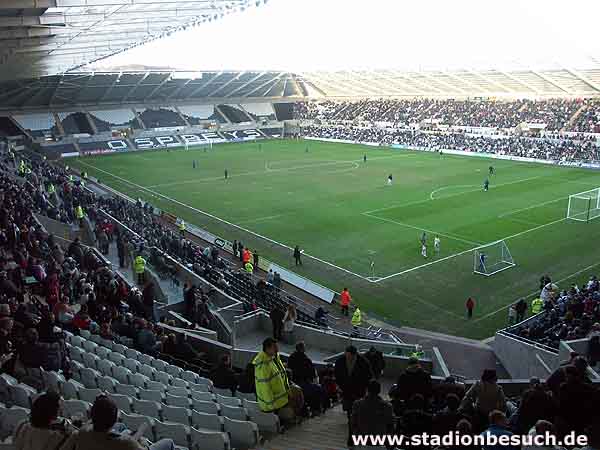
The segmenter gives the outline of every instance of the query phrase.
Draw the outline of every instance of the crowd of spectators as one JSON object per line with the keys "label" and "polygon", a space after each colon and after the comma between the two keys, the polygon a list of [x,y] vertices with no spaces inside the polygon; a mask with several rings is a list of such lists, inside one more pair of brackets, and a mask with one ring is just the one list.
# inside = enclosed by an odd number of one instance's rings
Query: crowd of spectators
{"label": "crowd of spectators", "polygon": [[570,131],[586,133],[600,133],[600,101],[596,100],[586,101],[586,108],[577,118],[570,129]]}
{"label": "crowd of spectators", "polygon": [[556,137],[550,139],[519,136],[493,136],[477,135],[454,132],[432,132],[374,127],[338,126],[310,126],[303,128],[304,136],[356,141],[356,142],[373,142],[386,145],[395,144],[435,150],[456,150],[533,158],[551,160],[563,163],[596,162],[600,160],[600,148],[593,139],[583,137],[579,139]]}
{"label": "crowd of spectators", "polygon": [[[406,126],[424,121],[432,121],[451,126],[473,127],[514,128],[522,123],[545,124],[546,131],[561,131],[582,105],[581,99],[516,100],[512,101],[488,100],[467,100],[418,98],[420,99],[381,99],[333,102],[329,100],[322,102],[306,102],[296,104],[295,110],[297,119],[311,119],[326,122],[342,122],[353,121],[374,123],[385,122],[400,126]],[[582,125],[596,117],[593,106],[588,112],[588,120],[581,120]]]}
{"label": "crowd of spectators", "polygon": [[589,338],[600,335],[600,284],[597,277],[593,276],[585,285],[580,287],[574,284],[567,289],[559,289],[557,285],[549,281],[541,287],[539,299],[542,306],[542,313],[535,318],[511,328],[511,333],[553,348],[558,348],[560,340],[571,340]]}

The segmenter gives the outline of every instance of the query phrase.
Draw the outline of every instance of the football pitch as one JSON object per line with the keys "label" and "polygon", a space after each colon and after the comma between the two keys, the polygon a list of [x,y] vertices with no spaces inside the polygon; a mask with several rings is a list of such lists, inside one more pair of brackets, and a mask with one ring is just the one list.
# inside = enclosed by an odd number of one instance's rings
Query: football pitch
{"label": "football pitch", "polygon": [[[273,140],[257,142],[217,144],[212,149],[164,150],[81,157],[67,162],[131,197],[145,199],[160,208],[231,241],[237,239],[267,258],[338,292],[346,285],[355,300],[368,315],[401,326],[409,326],[474,338],[486,338],[507,324],[507,304],[537,292],[540,275],[547,274],[563,288],[574,282],[581,284],[599,271],[600,221],[576,222],[566,219],[568,195],[600,187],[600,172],[539,164],[345,144],[299,140]],[[517,266],[489,277],[473,274],[473,250],[478,246],[504,239]],[[302,267],[295,267],[290,248],[298,245],[305,251]],[[476,298],[474,318],[467,320],[464,305],[467,296]],[[427,236],[428,256],[422,257],[420,239],[424,230]],[[481,188],[492,164],[497,174],[489,176],[490,188],[487,193]],[[432,241],[437,234],[441,241],[440,253],[435,255]],[[387,186],[387,176],[393,174],[393,185]],[[230,179],[223,179],[226,169]]]}

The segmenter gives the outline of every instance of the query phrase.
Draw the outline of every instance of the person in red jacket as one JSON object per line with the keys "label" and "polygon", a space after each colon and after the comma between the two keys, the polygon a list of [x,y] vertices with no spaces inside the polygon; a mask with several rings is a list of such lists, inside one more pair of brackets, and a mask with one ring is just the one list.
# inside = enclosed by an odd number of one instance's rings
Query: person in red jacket
{"label": "person in red jacket", "polygon": [[243,257],[242,259],[244,267],[245,265],[245,264],[251,261],[252,257],[252,255],[248,248],[245,248],[243,251]]}
{"label": "person in red jacket", "polygon": [[349,305],[352,299],[351,298],[348,288],[345,287],[341,293],[340,295],[340,299],[341,311],[343,315],[348,316]]}
{"label": "person in red jacket", "polygon": [[471,319],[473,315],[473,310],[475,306],[475,300],[471,297],[469,297],[466,302],[465,306],[466,306],[468,318]]}

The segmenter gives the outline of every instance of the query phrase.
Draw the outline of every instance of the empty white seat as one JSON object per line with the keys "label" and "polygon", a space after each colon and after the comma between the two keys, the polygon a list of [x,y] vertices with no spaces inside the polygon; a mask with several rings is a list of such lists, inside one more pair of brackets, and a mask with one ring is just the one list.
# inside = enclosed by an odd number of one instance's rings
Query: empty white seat
{"label": "empty white seat", "polygon": [[92,353],[86,352],[83,356],[83,361],[84,365],[88,368],[95,369],[97,368],[97,361],[99,360],[98,356]]}
{"label": "empty white seat", "polygon": [[144,364],[152,366],[152,364],[151,364],[154,359],[152,356],[142,353],[141,352],[138,356],[138,361],[142,364]]}
{"label": "empty white seat", "polygon": [[113,362],[107,359],[102,359],[98,361],[97,362],[97,370],[103,374],[103,375],[112,377],[112,370],[118,366]]}
{"label": "empty white seat", "polygon": [[13,434],[19,424],[28,418],[30,413],[29,409],[24,408],[16,406],[14,406],[11,408],[3,409],[1,417],[0,437],[3,439]]}
{"label": "empty white seat", "polygon": [[145,376],[141,374],[137,373],[134,373],[129,375],[129,383],[137,387],[144,388],[146,387],[146,383],[152,380],[150,380]]}
{"label": "empty white seat", "polygon": [[110,340],[101,338],[98,343],[102,346],[110,350],[112,350],[113,346],[113,342]]}
{"label": "empty white seat", "polygon": [[97,378],[103,375],[93,369],[85,367],[85,368],[80,369],[80,380],[83,385],[88,388],[97,388]]}
{"label": "empty white seat", "polygon": [[131,371],[125,367],[122,366],[118,366],[113,369],[113,377],[119,381],[120,383],[127,384],[129,383],[129,376],[131,373]]}
{"label": "empty white seat", "polygon": [[118,394],[125,395],[126,395],[133,398],[138,396],[138,391],[135,386],[127,384],[119,383],[117,383],[114,388],[114,392]]}
{"label": "empty white seat", "polygon": [[138,391],[138,395],[141,400],[146,400],[158,402],[162,402],[164,400],[162,392],[157,390],[139,389]]}
{"label": "empty white seat", "polygon": [[160,382],[164,384],[166,386],[170,385],[172,377],[167,373],[163,371],[157,371],[155,375],[155,380]]}
{"label": "empty white seat", "polygon": [[177,366],[170,364],[166,366],[166,372],[176,378],[182,376],[183,372],[183,369]]}
{"label": "empty white seat", "polygon": [[112,351],[107,348],[99,345],[96,349],[95,353],[101,360],[105,360],[108,358],[108,354]]}
{"label": "empty white seat", "polygon": [[192,405],[191,404],[189,397],[171,395],[168,391],[165,395],[165,403],[172,406],[176,406],[188,408]]}
{"label": "empty white seat", "polygon": [[192,398],[192,409],[202,413],[220,415],[220,405],[214,402],[210,401],[205,401],[199,400]]}
{"label": "empty white seat", "polygon": [[229,450],[230,446],[230,441],[227,433],[210,431],[199,430],[193,427],[190,430],[191,450],[203,450],[207,449],[216,450]]}
{"label": "empty white seat", "polygon": [[231,389],[225,389],[221,388],[213,387],[212,391],[216,394],[220,395],[221,396],[232,397],[232,393]]}
{"label": "empty white seat", "polygon": [[248,420],[248,413],[246,409],[241,407],[235,407],[221,404],[221,414],[222,416],[237,420],[244,421]]}
{"label": "empty white seat", "polygon": [[155,426],[155,431],[156,439],[158,440],[166,438],[174,441],[175,445],[189,447],[189,427],[185,425],[177,423],[164,423],[160,421],[156,421]]}
{"label": "empty white seat", "polygon": [[103,393],[102,390],[95,388],[97,389],[80,388],[78,392],[79,398],[79,399],[89,403],[93,404],[96,398]]}
{"label": "empty white seat", "polygon": [[129,396],[120,394],[109,393],[108,396],[114,401],[118,408],[118,409],[123,411],[129,414],[132,410],[131,398]]}
{"label": "empty white seat", "polygon": [[70,360],[69,365],[72,373],[72,377],[79,381],[80,378],[80,370],[84,368],[85,367],[82,363],[75,360]]}
{"label": "empty white seat", "polygon": [[183,374],[182,378],[187,381],[191,383],[196,383],[199,377],[197,373],[187,370],[183,372]]}
{"label": "empty white seat", "polygon": [[63,383],[61,387],[63,396],[66,399],[78,399],[78,393],[79,389],[84,388],[82,384],[74,380],[69,380]]}
{"label": "empty white seat", "polygon": [[95,343],[99,345],[99,346],[102,345],[102,341],[103,339],[98,335],[93,334],[89,337],[89,341],[90,340]]}
{"label": "empty white seat", "polygon": [[250,422],[255,422],[261,432],[275,433],[279,433],[281,429],[280,421],[278,416],[274,413],[266,413],[259,410],[251,409],[253,410],[247,410]]}
{"label": "empty white seat", "polygon": [[118,381],[110,376],[102,376],[98,377],[97,382],[98,388],[103,390],[109,393],[115,392],[115,388],[118,383]]}
{"label": "empty white seat", "polygon": [[246,408],[249,411],[261,411],[259,406],[258,402],[242,399],[242,406]]}
{"label": "empty white seat", "polygon": [[91,333],[89,330],[83,330],[83,329],[79,332],[81,337],[87,340],[88,339],[89,339],[92,334]]}
{"label": "empty white seat", "polygon": [[144,415],[134,414],[129,414],[121,412],[120,416],[120,420],[127,428],[133,432],[137,431],[140,427],[144,426],[145,428],[143,435],[145,437],[151,441],[155,441],[154,430],[154,419],[150,417]]}
{"label": "empty white seat", "polygon": [[81,348],[80,347],[72,346],[69,350],[69,354],[71,358],[71,359],[79,362],[83,362],[83,355],[87,353]]}
{"label": "empty white seat", "polygon": [[219,431],[223,431],[223,418],[215,414],[209,414],[197,411],[193,409],[191,412],[191,425],[198,429],[205,429]]}
{"label": "empty white seat", "polygon": [[156,374],[156,369],[151,366],[146,364],[142,364],[139,369],[139,373],[140,373],[147,377],[151,380],[154,380],[155,372]]}
{"label": "empty white seat", "polygon": [[17,379],[7,374],[0,374],[0,391],[4,396],[8,396],[9,394],[9,387],[12,386],[19,384]]}
{"label": "empty white seat", "polygon": [[44,383],[47,391],[57,392],[57,393],[61,392],[61,384],[65,382],[66,380],[63,375],[53,371],[45,371],[43,374]]}
{"label": "empty white seat", "polygon": [[153,390],[157,390],[163,392],[165,392],[167,386],[163,383],[159,381],[147,381],[146,384],[146,389]]}
{"label": "empty white seat", "polygon": [[124,357],[124,353],[127,348],[126,346],[121,344],[113,343],[112,348],[113,352],[116,352],[122,354]]}
{"label": "empty white seat", "polygon": [[108,359],[113,362],[118,366],[122,365],[125,358],[122,354],[118,352],[113,351],[108,355]]}
{"label": "empty white seat", "polygon": [[152,360],[150,365],[160,371],[165,371],[166,365],[168,364],[164,361],[156,358]]}
{"label": "empty white seat", "polygon": [[140,363],[135,359],[131,358],[127,357],[129,358],[125,358],[124,362],[124,366],[134,373],[137,373],[139,368]]}
{"label": "empty white seat", "polygon": [[159,403],[153,401],[133,399],[133,408],[136,413],[144,415],[160,420],[161,416],[161,408]]}
{"label": "empty white seat", "polygon": [[196,400],[210,402],[214,402],[215,400],[215,395],[209,392],[204,392],[192,391],[191,394],[193,400]]}
{"label": "empty white seat", "polygon": [[216,394],[216,398],[217,402],[223,405],[238,407],[242,405],[241,400],[235,397],[227,396]]}
{"label": "empty white seat", "polygon": [[238,449],[247,449],[252,448],[258,444],[259,434],[257,425],[252,422],[236,420],[224,417],[224,428],[230,437],[232,447]]}
{"label": "empty white seat", "polygon": [[163,421],[168,422],[173,422],[188,425],[190,424],[190,412],[188,408],[184,407],[175,406],[167,405],[162,405],[162,415]]}
{"label": "empty white seat", "polygon": [[85,340],[82,346],[84,350],[91,353],[95,353],[95,350],[98,345],[96,343],[89,340]]}
{"label": "empty white seat", "polygon": [[70,341],[70,343],[74,346],[83,348],[83,344],[85,341],[86,340],[79,336],[73,336]]}
{"label": "empty white seat", "polygon": [[9,394],[12,401],[15,405],[26,408],[31,408],[31,397],[36,394],[36,390],[26,385],[22,384],[18,384],[16,385],[9,385],[8,390]]}
{"label": "empty white seat", "polygon": [[188,387],[188,382],[185,380],[181,378],[173,378],[171,382],[172,385],[178,387]]}
{"label": "empty white seat", "polygon": [[235,396],[243,400],[245,400],[244,399],[252,402],[256,402],[256,395],[253,393],[244,393],[237,391]]}
{"label": "empty white seat", "polygon": [[192,383],[188,381],[188,387],[190,391],[206,392],[210,392],[211,391],[211,387],[207,384],[198,384]]}
{"label": "empty white seat", "polygon": [[189,396],[189,391],[184,387],[178,387],[171,386],[167,387],[167,392],[168,394],[178,396],[185,397]]}
{"label": "empty white seat", "polygon": [[207,385],[211,391],[213,390],[214,386],[213,382],[210,379],[199,376],[197,380],[196,384],[205,385]]}
{"label": "empty white seat", "polygon": [[126,357],[137,361],[138,360],[138,356],[141,354],[140,352],[136,350],[131,348],[127,348],[126,350],[125,348],[124,354]]}
{"label": "empty white seat", "polygon": [[77,417],[85,420],[88,418],[91,404],[85,401],[81,400],[76,400],[72,399],[70,400],[65,400],[63,403],[63,411],[65,416],[69,418]]}

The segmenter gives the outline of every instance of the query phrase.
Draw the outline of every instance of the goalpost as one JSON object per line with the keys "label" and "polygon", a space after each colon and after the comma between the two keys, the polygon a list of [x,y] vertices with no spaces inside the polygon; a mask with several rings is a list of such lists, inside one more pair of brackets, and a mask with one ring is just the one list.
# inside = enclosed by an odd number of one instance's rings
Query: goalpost
{"label": "goalpost", "polygon": [[504,240],[500,240],[492,243],[481,246],[474,250],[474,273],[486,276],[490,276],[515,266],[516,264]]}
{"label": "goalpost", "polygon": [[578,193],[569,196],[569,202],[567,212],[567,219],[578,221],[587,222],[600,216],[600,188],[596,188],[591,190]]}
{"label": "goalpost", "polygon": [[188,141],[184,141],[184,146],[185,150],[193,149],[197,149],[200,150],[204,149],[204,151],[209,151],[213,149],[213,145],[212,141],[208,141],[204,143],[193,143],[191,146]]}

